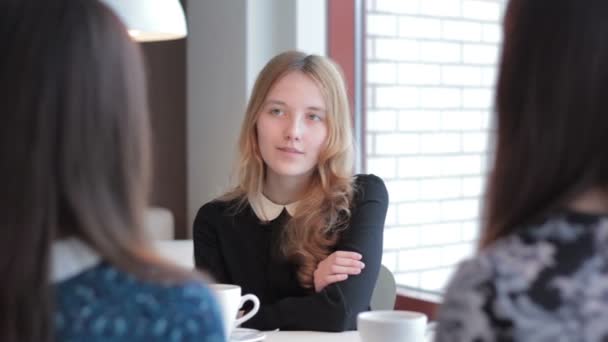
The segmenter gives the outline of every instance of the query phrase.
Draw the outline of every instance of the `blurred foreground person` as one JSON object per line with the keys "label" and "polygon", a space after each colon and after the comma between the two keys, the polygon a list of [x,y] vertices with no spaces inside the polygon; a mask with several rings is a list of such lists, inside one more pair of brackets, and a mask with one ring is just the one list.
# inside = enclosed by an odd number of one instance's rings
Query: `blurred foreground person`
{"label": "blurred foreground person", "polygon": [[225,341],[217,307],[208,289],[202,285],[201,276],[165,263],[150,250],[141,228],[143,211],[146,205],[149,169],[149,132],[144,77],[139,48],[130,38],[124,26],[110,10],[96,0],[16,0],[0,2],[0,36],[3,40],[0,58],[0,102],[2,106],[2,123],[0,127],[0,177],[4,184],[0,196],[0,278],[3,282],[0,294],[0,340],[4,342],[52,341]]}
{"label": "blurred foreground person", "polygon": [[496,99],[496,150],[488,182],[479,254],[462,264],[449,285],[439,316],[437,341],[606,341],[608,337],[608,129],[608,2],[601,0],[511,0],[505,18],[504,39]]}

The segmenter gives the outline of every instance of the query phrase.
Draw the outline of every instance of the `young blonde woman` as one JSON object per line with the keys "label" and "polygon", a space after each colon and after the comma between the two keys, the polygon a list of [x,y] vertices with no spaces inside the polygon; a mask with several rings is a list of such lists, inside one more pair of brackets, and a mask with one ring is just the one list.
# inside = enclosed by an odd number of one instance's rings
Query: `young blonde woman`
{"label": "young blonde woman", "polygon": [[196,267],[209,271],[219,282],[241,285],[244,292],[257,294],[262,304],[260,312],[244,325],[259,329],[277,329],[336,331],[355,329],[357,313],[368,309],[381,261],[383,228],[388,203],[387,191],[381,179],[372,175],[353,175],[353,142],[350,116],[344,82],[339,69],[327,58],[295,52],[285,52],[273,58],[259,74],[248,105],[239,140],[239,183],[234,189],[220,198],[204,205],[199,211],[193,225]]}

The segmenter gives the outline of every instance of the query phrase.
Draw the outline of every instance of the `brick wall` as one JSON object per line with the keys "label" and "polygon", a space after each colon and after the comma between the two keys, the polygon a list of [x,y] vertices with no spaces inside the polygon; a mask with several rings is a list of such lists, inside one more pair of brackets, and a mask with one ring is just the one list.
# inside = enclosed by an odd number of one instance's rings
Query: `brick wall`
{"label": "brick wall", "polygon": [[367,171],[383,178],[389,190],[391,201],[386,221],[383,263],[393,271],[399,284],[431,290],[441,290],[458,262],[472,253],[478,233],[479,200],[484,184],[489,123],[505,0],[368,0],[366,17],[367,75],[367,153],[366,157]]}

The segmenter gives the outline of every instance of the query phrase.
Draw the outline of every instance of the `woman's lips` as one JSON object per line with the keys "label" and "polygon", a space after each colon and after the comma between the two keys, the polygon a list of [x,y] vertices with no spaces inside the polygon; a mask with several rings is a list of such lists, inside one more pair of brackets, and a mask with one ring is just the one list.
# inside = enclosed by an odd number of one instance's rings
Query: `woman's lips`
{"label": "woman's lips", "polygon": [[304,152],[299,150],[295,148],[289,147],[279,147],[278,149],[283,152],[289,153],[292,154],[304,154]]}

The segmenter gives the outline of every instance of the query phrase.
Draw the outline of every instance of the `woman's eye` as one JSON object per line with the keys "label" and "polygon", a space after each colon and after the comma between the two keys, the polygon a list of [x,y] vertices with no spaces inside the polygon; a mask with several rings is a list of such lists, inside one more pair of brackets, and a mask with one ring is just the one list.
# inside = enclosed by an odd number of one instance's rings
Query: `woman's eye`
{"label": "woman's eye", "polygon": [[270,113],[273,115],[277,116],[283,114],[283,111],[282,110],[277,108],[274,108],[270,110]]}
{"label": "woman's eye", "polygon": [[310,120],[317,121],[322,121],[322,120],[321,116],[320,116],[316,114],[309,114],[308,116]]}

